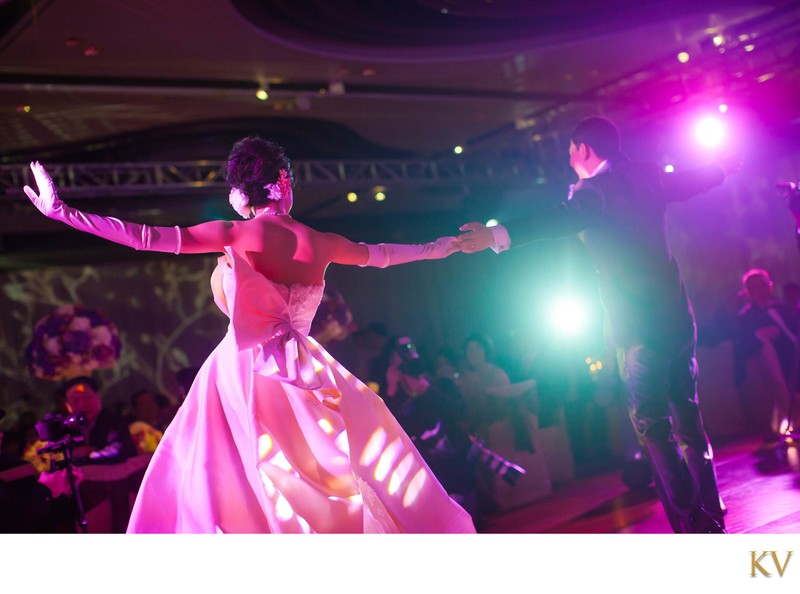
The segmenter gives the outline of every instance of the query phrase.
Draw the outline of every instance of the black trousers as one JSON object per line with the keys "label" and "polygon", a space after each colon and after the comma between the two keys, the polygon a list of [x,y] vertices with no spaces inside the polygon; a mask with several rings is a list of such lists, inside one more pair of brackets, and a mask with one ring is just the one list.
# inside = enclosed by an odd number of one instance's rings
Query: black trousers
{"label": "black trousers", "polygon": [[698,403],[697,386],[698,371],[694,342],[666,353],[641,345],[617,349],[618,367],[628,393],[629,414],[640,443],[651,465],[656,488],[672,528],[676,533],[692,532],[689,517],[701,508],[723,526],[723,515],[713,460],[713,452],[704,427]]}

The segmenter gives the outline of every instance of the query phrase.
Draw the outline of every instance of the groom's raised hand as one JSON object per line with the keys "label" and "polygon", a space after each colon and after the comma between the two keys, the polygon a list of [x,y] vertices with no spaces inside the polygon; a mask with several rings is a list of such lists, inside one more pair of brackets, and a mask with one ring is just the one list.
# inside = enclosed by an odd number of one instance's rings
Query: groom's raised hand
{"label": "groom's raised hand", "polygon": [[457,248],[464,253],[473,253],[481,251],[488,248],[493,244],[494,238],[491,229],[478,222],[469,222],[458,229],[465,232],[458,236],[455,243]]}

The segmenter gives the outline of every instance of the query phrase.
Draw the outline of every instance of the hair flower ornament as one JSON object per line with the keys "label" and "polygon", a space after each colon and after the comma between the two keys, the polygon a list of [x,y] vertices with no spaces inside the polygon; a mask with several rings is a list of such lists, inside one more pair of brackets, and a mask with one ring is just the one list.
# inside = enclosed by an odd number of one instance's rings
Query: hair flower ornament
{"label": "hair flower ornament", "polygon": [[26,349],[25,355],[30,372],[37,378],[56,381],[73,378],[82,375],[90,375],[96,369],[112,367],[118,360],[122,347],[117,328],[103,313],[77,305],[66,305],[58,308],[38,321],[35,325],[31,342]]}
{"label": "hair flower ornament", "polygon": [[232,188],[229,197],[229,203],[236,212],[236,213],[246,219],[251,217],[251,210],[247,196],[238,188]]}
{"label": "hair flower ornament", "polygon": [[269,191],[268,200],[279,201],[285,198],[291,200],[292,194],[291,179],[286,169],[281,169],[278,180],[275,183],[267,184],[263,187]]}

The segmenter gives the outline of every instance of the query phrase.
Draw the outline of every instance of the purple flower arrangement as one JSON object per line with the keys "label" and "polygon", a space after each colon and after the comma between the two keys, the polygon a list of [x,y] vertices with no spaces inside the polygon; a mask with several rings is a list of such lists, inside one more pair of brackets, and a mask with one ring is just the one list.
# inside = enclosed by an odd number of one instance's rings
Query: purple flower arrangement
{"label": "purple flower arrangement", "polygon": [[37,378],[56,381],[68,379],[82,375],[90,375],[96,369],[112,367],[118,360],[122,346],[117,329],[112,322],[101,313],[78,305],[66,305],[58,308],[38,321],[35,326],[32,339],[26,350],[25,354],[30,372]]}

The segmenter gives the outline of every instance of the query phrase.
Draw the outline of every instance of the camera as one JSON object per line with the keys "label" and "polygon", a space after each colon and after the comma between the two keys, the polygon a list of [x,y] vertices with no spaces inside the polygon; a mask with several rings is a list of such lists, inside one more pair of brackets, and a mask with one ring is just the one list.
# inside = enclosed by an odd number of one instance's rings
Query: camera
{"label": "camera", "polygon": [[399,367],[400,371],[404,374],[413,377],[418,377],[425,371],[415,344],[410,337],[399,337],[396,342],[396,346],[395,350],[402,362]]}
{"label": "camera", "polygon": [[68,416],[52,413],[47,414],[41,421],[37,422],[35,426],[38,436],[42,441],[57,442],[66,439],[70,441],[83,441],[85,432],[89,425],[89,421],[85,414],[81,412]]}

